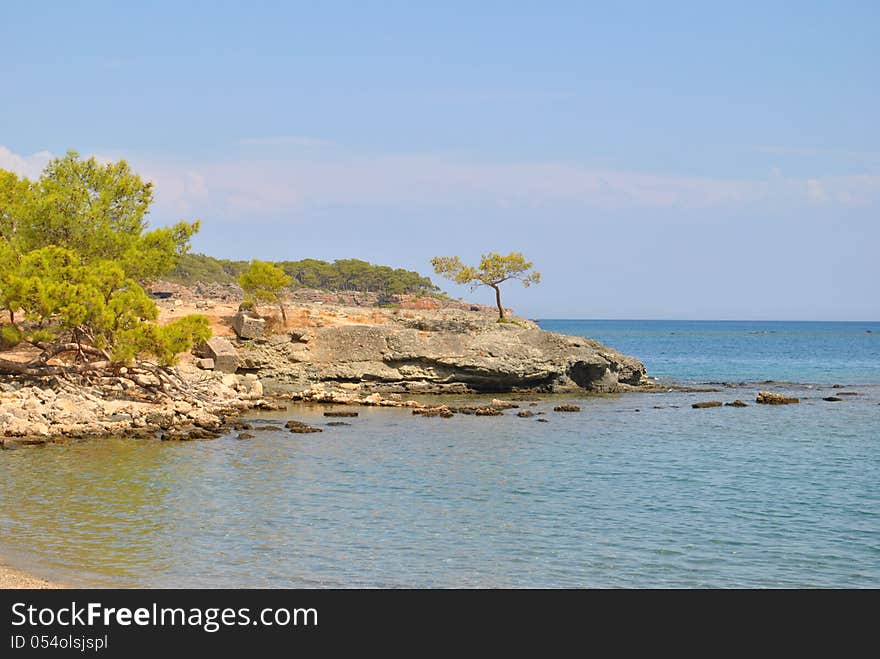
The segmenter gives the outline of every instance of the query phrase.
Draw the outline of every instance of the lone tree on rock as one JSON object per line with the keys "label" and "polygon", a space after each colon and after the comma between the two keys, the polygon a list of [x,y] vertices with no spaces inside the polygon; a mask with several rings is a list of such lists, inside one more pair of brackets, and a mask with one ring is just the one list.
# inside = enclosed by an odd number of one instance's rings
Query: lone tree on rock
{"label": "lone tree on rock", "polygon": [[501,299],[500,284],[513,279],[520,280],[524,287],[540,283],[540,273],[532,270],[533,262],[526,261],[522,253],[512,252],[506,256],[495,253],[483,255],[478,267],[464,265],[458,257],[434,257],[431,262],[436,273],[459,284],[468,284],[473,291],[480,286],[490,286],[495,292],[500,321],[505,320],[504,309]]}
{"label": "lone tree on rock", "polygon": [[286,325],[287,320],[285,308],[283,302],[283,291],[290,286],[292,279],[280,268],[271,263],[258,260],[252,260],[247,270],[240,275],[239,283],[243,290],[247,300],[261,301],[272,303],[277,303],[280,309],[283,321]]}

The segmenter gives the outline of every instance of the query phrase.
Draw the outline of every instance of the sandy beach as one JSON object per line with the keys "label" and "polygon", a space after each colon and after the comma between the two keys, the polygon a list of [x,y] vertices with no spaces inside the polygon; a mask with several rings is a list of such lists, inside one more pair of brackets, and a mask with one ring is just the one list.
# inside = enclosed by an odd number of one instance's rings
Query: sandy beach
{"label": "sandy beach", "polygon": [[60,584],[54,583],[43,579],[32,576],[12,568],[0,562],[0,589],[57,589],[64,587]]}

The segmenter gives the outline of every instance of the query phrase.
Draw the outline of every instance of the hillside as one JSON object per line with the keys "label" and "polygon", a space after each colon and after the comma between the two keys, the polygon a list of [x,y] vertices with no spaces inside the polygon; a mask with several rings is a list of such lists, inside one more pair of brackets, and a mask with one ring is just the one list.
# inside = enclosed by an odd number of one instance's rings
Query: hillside
{"label": "hillside", "polygon": [[[409,270],[374,264],[357,259],[345,259],[328,262],[315,259],[273,262],[292,278],[292,289],[316,289],[337,292],[365,292],[392,295],[414,294],[423,295],[438,293],[440,289],[428,278]],[[223,284],[236,283],[239,275],[248,267],[248,261],[221,259],[201,254],[188,253],[181,256],[175,268],[166,278],[173,282],[189,286],[197,284]]]}

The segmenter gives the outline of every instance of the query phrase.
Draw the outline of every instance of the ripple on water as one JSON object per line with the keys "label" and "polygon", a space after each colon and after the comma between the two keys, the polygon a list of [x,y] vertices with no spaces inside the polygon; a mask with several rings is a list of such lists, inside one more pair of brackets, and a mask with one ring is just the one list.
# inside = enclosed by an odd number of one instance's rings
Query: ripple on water
{"label": "ripple on water", "polygon": [[[585,400],[586,414],[554,417],[553,424],[528,423],[511,415],[487,418],[459,417],[436,423],[395,410],[364,410],[351,427],[327,428],[319,437],[268,431],[245,443],[230,437],[211,442],[173,444],[115,439],[0,453],[0,553],[73,585],[260,587],[328,587],[753,586],[757,587],[880,586],[880,529],[878,388],[861,387],[863,395],[843,406],[691,410],[692,394],[637,395]],[[258,415],[265,422],[294,416],[308,422],[320,422],[320,412],[308,407]],[[732,389],[724,396],[746,398],[750,391]],[[678,409],[652,407],[659,400]]]}

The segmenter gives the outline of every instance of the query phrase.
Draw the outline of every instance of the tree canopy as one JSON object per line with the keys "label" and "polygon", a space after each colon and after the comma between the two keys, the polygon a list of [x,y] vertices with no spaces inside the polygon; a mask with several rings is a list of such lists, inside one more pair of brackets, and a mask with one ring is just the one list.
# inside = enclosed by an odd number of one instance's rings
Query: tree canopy
{"label": "tree canopy", "polygon": [[283,302],[283,291],[291,284],[291,277],[278,267],[270,263],[258,260],[252,260],[247,270],[239,276],[239,283],[246,296],[246,300],[262,301],[278,304],[280,309],[283,321],[287,322],[286,312]]}
{"label": "tree canopy", "polygon": [[[39,349],[39,354],[28,362],[0,359],[0,372],[39,375],[67,372],[89,372],[132,364],[141,357],[154,357],[160,366],[173,365],[177,354],[190,348],[193,342],[210,337],[208,321],[202,316],[187,316],[162,327],[157,324],[158,309],[141,284],[171,271],[177,258],[188,250],[190,237],[199,229],[198,221],[150,230],[145,219],[152,197],[152,184],[141,179],[125,162],[101,164],[93,158],[83,160],[73,151],[51,162],[35,182],[0,169],[0,303],[9,315],[9,323],[2,328],[4,346],[24,341]],[[72,357],[73,364],[49,364],[50,359],[63,354]]]}
{"label": "tree canopy", "polygon": [[[390,295],[411,294],[431,294],[439,290],[430,279],[413,271],[381,265],[377,265],[357,259],[345,259],[329,262],[316,259],[305,259],[296,261],[283,261],[273,263],[291,277],[290,289],[308,288],[335,291],[376,292]],[[188,284],[198,283],[227,283],[236,282],[241,273],[249,266],[248,262],[220,259],[200,254],[187,254],[181,256],[175,269],[168,275],[169,279]]]}
{"label": "tree canopy", "polygon": [[495,253],[484,254],[477,267],[465,265],[458,256],[450,257],[434,257],[431,262],[436,273],[457,283],[468,285],[474,290],[480,286],[487,286],[495,290],[500,321],[505,318],[500,291],[500,284],[516,278],[526,287],[540,282],[540,273],[532,269],[533,263],[526,260],[522,253],[512,252],[506,256]]}

